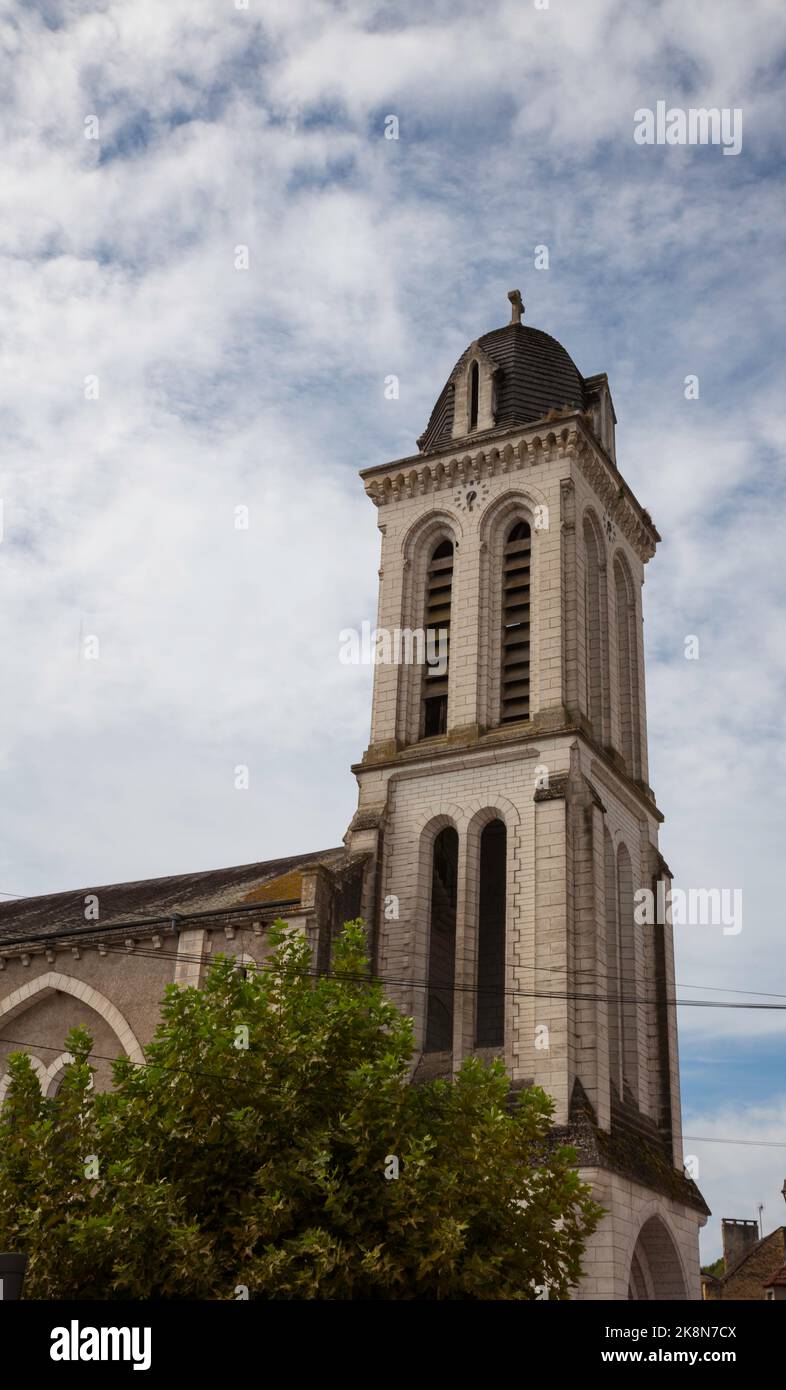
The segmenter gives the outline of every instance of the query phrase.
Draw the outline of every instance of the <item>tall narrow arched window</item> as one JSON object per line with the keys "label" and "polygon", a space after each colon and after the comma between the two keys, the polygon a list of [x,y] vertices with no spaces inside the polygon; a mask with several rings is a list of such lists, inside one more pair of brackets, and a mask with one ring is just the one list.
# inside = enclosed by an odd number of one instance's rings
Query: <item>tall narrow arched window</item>
{"label": "tall narrow arched window", "polygon": [[503,616],[501,687],[501,723],[530,718],[530,584],[531,532],[528,522],[519,521],[511,528],[504,548],[502,610]]}
{"label": "tall narrow arched window", "polygon": [[605,888],[606,939],[606,980],[609,1069],[611,1081],[620,1099],[623,1091],[622,1036],[622,967],[620,947],[619,912],[619,901],[615,855],[610,835],[606,829],[604,836]]}
{"label": "tall narrow arched window", "polygon": [[446,539],[437,545],[432,555],[427,574],[425,621],[426,637],[426,663],[422,686],[421,737],[430,737],[445,733],[447,729],[450,631],[454,551],[453,543]]}
{"label": "tall narrow arched window", "polygon": [[485,826],[481,836],[477,953],[476,1046],[501,1047],[504,1043],[506,882],[506,829],[503,821],[495,820]]}
{"label": "tall narrow arched window", "polygon": [[603,612],[601,596],[604,591],[601,580],[600,554],[598,537],[588,517],[584,520],[585,571],[585,616],[586,678],[585,707],[590,719],[594,736],[599,742],[603,740],[604,685],[603,678],[602,651],[603,636],[602,632]]}
{"label": "tall narrow arched window", "polygon": [[614,581],[617,635],[619,708],[621,751],[630,775],[635,778],[641,778],[641,744],[637,626],[635,595],[632,577],[618,555],[614,565]]}
{"label": "tall narrow arched window", "polygon": [[451,1051],[453,1036],[457,890],[458,872],[458,833],[451,825],[441,830],[434,841],[432,867],[427,1010],[425,1052]]}
{"label": "tall narrow arched window", "polygon": [[473,361],[470,367],[469,382],[469,429],[472,430],[476,428],[478,423],[479,399],[479,366],[477,361]]}
{"label": "tall narrow arched window", "polygon": [[617,852],[617,913],[621,986],[621,1006],[620,1010],[621,1032],[621,1055],[623,1082],[622,1095],[626,1088],[636,1100],[639,1093],[638,1021],[638,1000],[632,864],[628,852],[624,845],[620,845]]}

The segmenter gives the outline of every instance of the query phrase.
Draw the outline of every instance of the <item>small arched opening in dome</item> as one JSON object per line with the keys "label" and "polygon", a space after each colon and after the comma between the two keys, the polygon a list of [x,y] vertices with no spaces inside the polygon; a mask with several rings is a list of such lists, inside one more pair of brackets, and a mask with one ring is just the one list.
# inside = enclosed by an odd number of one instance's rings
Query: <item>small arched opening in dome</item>
{"label": "small arched opening in dome", "polygon": [[478,421],[479,401],[479,363],[474,359],[470,365],[469,380],[469,429],[473,430],[477,428]]}

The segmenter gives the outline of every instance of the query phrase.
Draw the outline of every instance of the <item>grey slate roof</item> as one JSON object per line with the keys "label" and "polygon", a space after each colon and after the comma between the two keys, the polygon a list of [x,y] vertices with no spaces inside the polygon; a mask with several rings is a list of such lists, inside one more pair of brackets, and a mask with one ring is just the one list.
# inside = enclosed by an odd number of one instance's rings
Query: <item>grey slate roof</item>
{"label": "grey slate roof", "polygon": [[[527,325],[512,323],[483,335],[478,341],[479,346],[500,368],[497,377],[497,406],[495,428],[503,428],[527,423],[541,418],[551,410],[567,405],[585,409],[587,403],[584,380],[566,350],[551,336]],[[463,352],[434,407],[428,424],[418,443],[423,453],[449,444],[452,434],[455,381],[461,377],[474,343]]]}
{"label": "grey slate roof", "polygon": [[[330,862],[346,855],[346,849],[340,847],[241,866],[102,886],[88,886],[78,890],[18,899],[0,904],[0,947],[4,940],[94,926],[96,933],[117,923],[167,916],[178,912],[220,910],[249,900],[248,895],[267,881],[276,880],[309,863]],[[101,918],[93,924],[84,917],[86,894],[97,894]],[[287,891],[282,891],[280,901],[288,897]]]}

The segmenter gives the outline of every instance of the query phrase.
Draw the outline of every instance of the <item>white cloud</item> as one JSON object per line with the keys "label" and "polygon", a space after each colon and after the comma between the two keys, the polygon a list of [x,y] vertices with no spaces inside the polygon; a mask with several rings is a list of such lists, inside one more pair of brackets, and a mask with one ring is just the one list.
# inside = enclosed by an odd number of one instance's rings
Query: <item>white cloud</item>
{"label": "white cloud", "polygon": [[[685,1152],[699,1158],[697,1182],[713,1214],[701,1234],[702,1264],[712,1263],[721,1253],[721,1218],[757,1220],[759,1203],[763,1203],[762,1223],[765,1234],[786,1223],[786,1209],[781,1191],[786,1173],[786,1147],[769,1147],[765,1145],[782,1145],[786,1134],[786,1095],[780,1093],[766,1103],[736,1104],[731,1101],[710,1111],[697,1108],[685,1116],[685,1134],[711,1141],[704,1143],[686,1139]],[[730,1139],[748,1141],[741,1143],[728,1143]]]}
{"label": "white cloud", "polygon": [[[786,37],[786,13],[779,5],[562,3],[542,12],[516,3],[390,7],[275,0],[245,12],[203,0],[59,5],[57,28],[35,7],[16,5],[0,28],[13,76],[0,98],[3,144],[0,334],[5,518],[0,609],[7,718],[0,733],[4,803],[15,808],[0,847],[0,889],[24,892],[251,860],[338,842],[353,811],[350,765],[367,741],[370,671],[338,664],[338,631],[375,615],[378,534],[355,470],[411,451],[442,383],[467,342],[506,317],[505,289],[521,282],[529,319],[562,339],[585,373],[608,369],[618,412],[621,467],[665,534],[646,585],[653,782],[667,817],[663,845],[682,885],[745,884],[745,926],[740,938],[678,937],[679,976],[689,982],[760,988],[782,970],[778,830],[782,821],[783,597],[776,564],[783,551],[775,454],[782,438],[780,193],[762,166],[779,128],[771,61]],[[656,99],[744,106],[745,152],[637,150],[631,139],[633,109]],[[780,1031],[781,1015],[686,1011],[682,1037]],[[80,631],[101,637],[100,662],[77,659]],[[230,771],[240,761],[253,767],[250,794],[234,793]],[[548,275],[532,269],[533,247],[545,239],[553,254]],[[381,381],[389,371],[401,376],[401,401],[384,402]],[[388,110],[400,114],[401,140],[384,141],[381,122]],[[682,660],[686,633],[700,634],[701,661]],[[701,401],[684,402],[683,378],[700,374]],[[248,533],[231,525],[237,503],[252,509]],[[101,141],[84,139],[84,117],[99,115]],[[238,243],[250,246],[250,271],[233,269]],[[100,400],[83,399],[87,374],[100,378]]]}

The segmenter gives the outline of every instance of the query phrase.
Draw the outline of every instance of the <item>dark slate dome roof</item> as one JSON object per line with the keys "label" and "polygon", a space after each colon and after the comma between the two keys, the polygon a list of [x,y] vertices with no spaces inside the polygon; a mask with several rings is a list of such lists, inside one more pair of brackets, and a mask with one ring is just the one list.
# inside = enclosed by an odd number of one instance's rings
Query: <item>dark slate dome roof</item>
{"label": "dark slate dome roof", "polygon": [[[479,337],[477,345],[501,369],[496,373],[497,401],[495,430],[539,420],[551,410],[567,405],[582,409],[586,407],[586,393],[584,380],[564,347],[547,333],[523,324],[513,322]],[[425,431],[418,441],[420,449],[425,452],[450,444],[452,435],[455,382],[463,376],[463,369],[476,344],[473,343],[464,352],[454,368],[436,403]]]}

